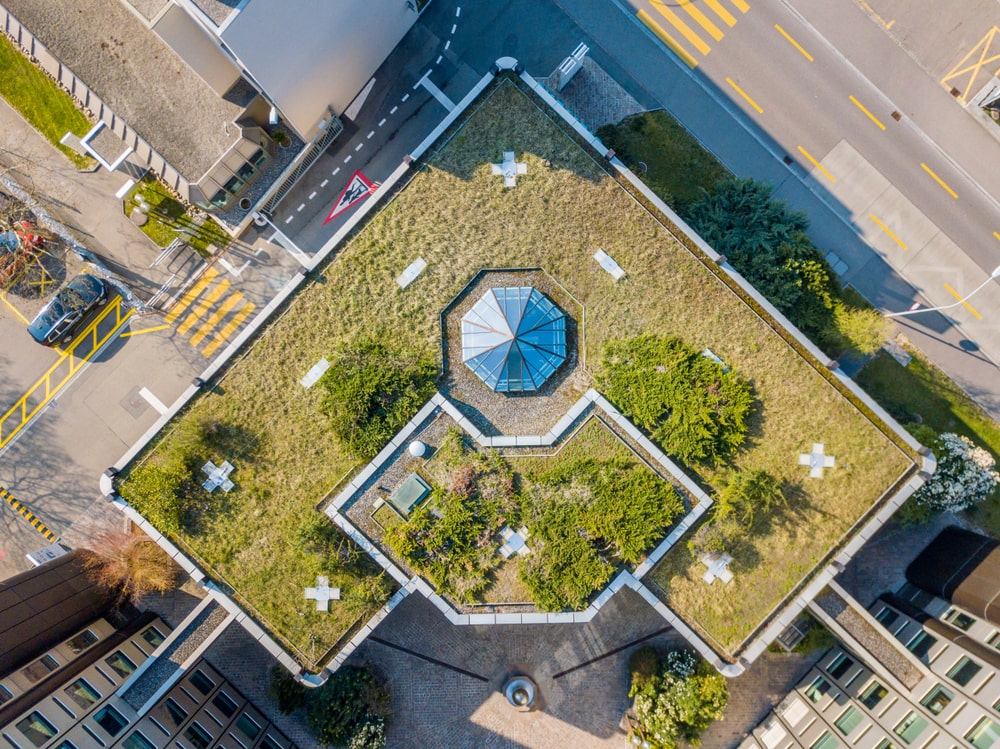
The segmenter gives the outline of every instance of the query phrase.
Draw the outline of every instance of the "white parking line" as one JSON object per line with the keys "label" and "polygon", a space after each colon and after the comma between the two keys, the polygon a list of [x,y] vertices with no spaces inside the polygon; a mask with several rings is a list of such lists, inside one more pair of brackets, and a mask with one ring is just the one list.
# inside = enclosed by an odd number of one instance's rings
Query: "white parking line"
{"label": "white parking line", "polygon": [[311,200],[316,196],[317,193],[318,192],[314,191],[309,195],[308,199]]}
{"label": "white parking line", "polygon": [[419,80],[417,85],[423,85],[440,104],[446,108],[449,112],[455,109],[455,105],[434,83],[430,81],[426,74]]}
{"label": "white parking line", "polygon": [[326,186],[328,184],[329,180],[330,179],[324,179],[321,183],[320,187],[322,188]]}
{"label": "white parking line", "polygon": [[291,215],[287,217],[284,223],[287,224],[291,222],[293,220],[294,216],[295,215]]}
{"label": "white parking line", "polygon": [[297,212],[301,212],[304,209],[305,205],[303,202],[296,210]]}
{"label": "white parking line", "polygon": [[139,392],[139,395],[143,397],[152,407],[162,415],[166,414],[170,409],[164,404],[150,391],[146,387],[142,387]]}
{"label": "white parking line", "polygon": [[378,124],[379,127],[383,126],[385,124],[386,120],[386,118],[383,118]]}

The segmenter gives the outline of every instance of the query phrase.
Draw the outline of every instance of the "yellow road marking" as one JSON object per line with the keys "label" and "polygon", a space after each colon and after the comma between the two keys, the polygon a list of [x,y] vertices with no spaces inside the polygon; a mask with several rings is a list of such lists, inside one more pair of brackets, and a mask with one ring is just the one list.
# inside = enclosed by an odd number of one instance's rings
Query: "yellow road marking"
{"label": "yellow road marking", "polygon": [[863,105],[851,94],[850,100],[865,114],[882,130],[886,130],[885,125],[881,122]]}
{"label": "yellow road marking", "polygon": [[45,526],[45,524],[17,499],[12,494],[9,490],[4,487],[0,486],[0,498],[6,502],[17,512],[21,515],[49,542],[55,542],[57,538],[55,534]]}
{"label": "yellow road marking", "polygon": [[166,323],[173,323],[179,316],[198,296],[207,285],[218,275],[218,271],[214,267],[208,269],[203,275],[182,297],[173,307],[165,318]]}
{"label": "yellow road marking", "polygon": [[200,328],[190,340],[191,346],[198,346],[208,333],[243,299],[243,295],[239,292],[233,293]]}
{"label": "yellow road marking", "polygon": [[216,350],[239,326],[256,307],[253,303],[248,302],[232,319],[226,326],[206,348],[202,351],[203,355],[207,357],[212,355]]}
{"label": "yellow road marking", "polygon": [[197,306],[193,308],[188,316],[178,328],[177,332],[182,335],[186,334],[187,332],[228,290],[231,284],[230,279],[225,279],[199,302]]}
{"label": "yellow road marking", "polygon": [[1000,240],[1000,232],[995,232],[997,231],[993,232],[993,236],[997,239]]}
{"label": "yellow road marking", "polygon": [[763,112],[762,108],[741,88],[730,78],[727,76],[726,81],[759,113]]}
{"label": "yellow road marking", "polygon": [[[987,57],[994,40],[1000,32],[1000,28],[993,26],[987,33],[946,76],[940,81],[950,88],[953,80],[968,74],[968,78],[964,90],[958,98],[964,103],[967,103],[967,98],[973,87],[983,67],[1000,59],[1000,54],[995,54],[987,59]],[[966,65],[975,55],[979,52],[978,60],[970,64]]]}
{"label": "yellow road marking", "polygon": [[906,250],[908,249],[907,245],[901,241],[899,237],[894,233],[881,221],[873,214],[870,214],[870,218],[891,238],[896,242],[901,249]]}
{"label": "yellow road marking", "polygon": [[888,30],[892,28],[892,27],[895,23],[895,19],[893,19],[888,22],[885,27]]}
{"label": "yellow road marking", "polygon": [[961,301],[963,306],[967,308],[977,319],[982,320],[982,315],[967,302],[962,300],[962,298],[949,284],[945,283],[944,286],[946,290],[954,296],[957,300]]}
{"label": "yellow road marking", "polygon": [[700,52],[705,56],[709,53],[710,47],[675,13],[660,0],[649,0],[651,5],[668,21]]}
{"label": "yellow road marking", "polygon": [[172,325],[166,324],[143,329],[135,330],[125,331],[120,334],[120,337],[130,337],[147,333],[159,331],[170,328]]}
{"label": "yellow road marking", "polygon": [[949,186],[933,171],[924,163],[922,161],[921,166],[924,170],[928,174],[937,181],[940,186],[951,195],[954,199],[958,199],[957,193]]}
{"label": "yellow road marking", "polygon": [[720,41],[724,35],[722,31],[694,4],[693,0],[679,0],[681,5],[687,13],[713,37],[715,41]]}
{"label": "yellow road marking", "polygon": [[824,167],[809,153],[801,146],[797,146],[799,151],[807,160],[811,162],[816,169],[817,169],[832,182],[836,181],[835,177]]}
{"label": "yellow road marking", "polygon": [[[122,297],[116,296],[107,305],[74,340],[65,351],[60,351],[59,359],[36,381],[0,419],[0,449],[8,444],[55,396],[120,328],[134,312],[130,307],[123,315],[121,309]],[[111,313],[115,313],[115,326],[98,338],[98,327]],[[89,338],[91,343],[89,351],[80,357],[75,354],[77,347]],[[57,374],[57,370],[67,362],[66,372]],[[37,403],[31,402],[33,397],[38,399]]]}
{"label": "yellow road marking", "polygon": [[798,43],[778,24],[775,24],[775,29],[805,57],[811,62],[815,59]]}
{"label": "yellow road marking", "polygon": [[6,294],[2,294],[4,295],[0,295],[0,299],[2,299],[4,303],[15,315],[17,317],[26,325],[30,325],[30,321],[12,304],[8,300]]}
{"label": "yellow road marking", "polygon": [[749,12],[749,5],[743,0],[731,0],[732,4],[739,10],[743,13]]}
{"label": "yellow road marking", "polygon": [[695,68],[698,62],[675,40],[644,10],[639,10],[637,16],[649,30],[653,33],[690,68]]}
{"label": "yellow road marking", "polygon": [[704,0],[705,4],[715,12],[721,20],[731,27],[735,25],[736,19],[727,9],[722,6],[719,0]]}

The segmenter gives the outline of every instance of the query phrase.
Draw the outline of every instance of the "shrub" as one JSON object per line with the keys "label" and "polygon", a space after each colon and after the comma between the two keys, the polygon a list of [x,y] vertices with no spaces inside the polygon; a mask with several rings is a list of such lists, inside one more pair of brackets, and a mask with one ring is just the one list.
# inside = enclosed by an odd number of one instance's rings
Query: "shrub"
{"label": "shrub", "polygon": [[689,221],[702,237],[728,259],[730,263],[782,313],[809,335],[814,335],[831,326],[834,299],[838,296],[840,288],[828,264],[806,235],[808,221],[803,213],[789,211],[782,201],[771,200],[772,186],[749,179],[727,179],[691,206]]}
{"label": "shrub", "polygon": [[385,745],[385,719],[379,716],[369,716],[352,737],[348,745],[348,749],[384,749]]}
{"label": "shrub", "polygon": [[150,594],[161,594],[172,590],[177,582],[179,569],[168,555],[150,538],[139,531],[130,533],[122,532],[107,532],[96,538],[83,557],[83,565],[95,582],[113,593],[120,603],[136,603],[143,597]]}
{"label": "shrub", "polygon": [[683,741],[695,746],[700,746],[700,735],[714,721],[722,718],[728,702],[728,687],[725,678],[693,653],[685,650],[675,650],[667,654],[660,663],[657,675],[651,679],[632,682],[630,696],[635,696],[634,709],[639,726],[638,733],[658,749],[675,749]]}
{"label": "shrub", "polygon": [[644,646],[636,650],[630,657],[629,662],[630,682],[634,689],[640,689],[652,683],[659,671],[659,655],[653,647]]}
{"label": "shrub", "polygon": [[394,350],[381,342],[366,338],[340,347],[320,381],[324,391],[323,408],[330,420],[331,429],[344,446],[360,458],[369,459],[377,453],[433,393],[436,368],[433,360],[408,351]]}
{"label": "shrub", "polygon": [[819,335],[820,340],[832,355],[837,355],[851,348],[864,356],[875,354],[891,336],[892,323],[877,310],[869,307],[860,307],[847,304],[838,300],[833,306],[833,324]]}
{"label": "shrub", "polygon": [[305,694],[307,723],[318,741],[325,745],[345,745],[352,741],[357,734],[366,730],[365,725],[383,718],[388,714],[389,696],[370,670],[363,668],[343,666],[331,675],[325,684]]}
{"label": "shrub", "polygon": [[735,473],[718,492],[713,509],[714,517],[718,519],[731,516],[748,529],[752,527],[756,518],[762,514],[766,515],[778,506],[785,503],[779,480],[765,471],[756,469]]}
{"label": "shrub", "polygon": [[188,502],[188,493],[182,490],[182,486],[190,480],[190,472],[181,464],[174,462],[163,465],[150,462],[146,462],[132,470],[119,489],[121,495],[161,532],[175,534],[180,530]]}
{"label": "shrub", "polygon": [[290,714],[305,704],[306,700],[307,689],[295,679],[287,669],[277,664],[271,671],[271,677],[268,689],[268,694],[276,700],[279,711],[283,714]]}
{"label": "shrub", "polygon": [[739,447],[745,439],[748,419],[753,407],[752,391],[748,383],[676,338],[646,335],[609,343],[605,350],[601,384],[609,399],[641,427],[647,430],[666,452],[687,462],[702,461],[714,462]]}
{"label": "shrub", "polygon": [[930,479],[913,494],[910,503],[927,509],[934,513],[945,512],[958,512],[984,500],[1000,482],[1000,475],[994,470],[995,460],[985,449],[977,446],[967,437],[950,433],[943,433],[931,445],[938,462],[936,470]]}
{"label": "shrub", "polygon": [[738,520],[734,513],[726,515],[716,516],[703,523],[688,542],[688,548],[696,558],[706,553],[719,555],[724,552],[730,552],[741,542],[745,539],[748,533],[748,528]]}

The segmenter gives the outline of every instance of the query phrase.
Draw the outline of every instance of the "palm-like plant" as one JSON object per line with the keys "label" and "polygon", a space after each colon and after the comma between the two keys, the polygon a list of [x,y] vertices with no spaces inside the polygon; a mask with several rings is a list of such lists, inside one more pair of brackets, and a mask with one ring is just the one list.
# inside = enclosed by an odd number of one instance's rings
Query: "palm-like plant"
{"label": "palm-like plant", "polygon": [[117,599],[118,604],[135,603],[144,596],[153,593],[164,593],[172,589],[177,582],[178,568],[166,553],[146,535],[140,532],[109,531],[97,537],[89,548],[85,549],[83,564],[97,584],[108,589]]}

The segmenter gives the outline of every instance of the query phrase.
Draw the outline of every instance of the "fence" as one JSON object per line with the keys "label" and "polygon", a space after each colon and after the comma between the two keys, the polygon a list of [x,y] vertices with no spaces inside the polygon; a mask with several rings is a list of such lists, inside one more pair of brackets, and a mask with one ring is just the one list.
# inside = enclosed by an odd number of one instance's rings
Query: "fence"
{"label": "fence", "polygon": [[132,148],[135,157],[159,175],[172,188],[184,196],[188,193],[189,182],[183,177],[145,140],[141,137],[96,94],[25,27],[0,3],[0,27],[18,47],[37,62],[39,66],[62,86],[82,107],[108,126],[124,143]]}

